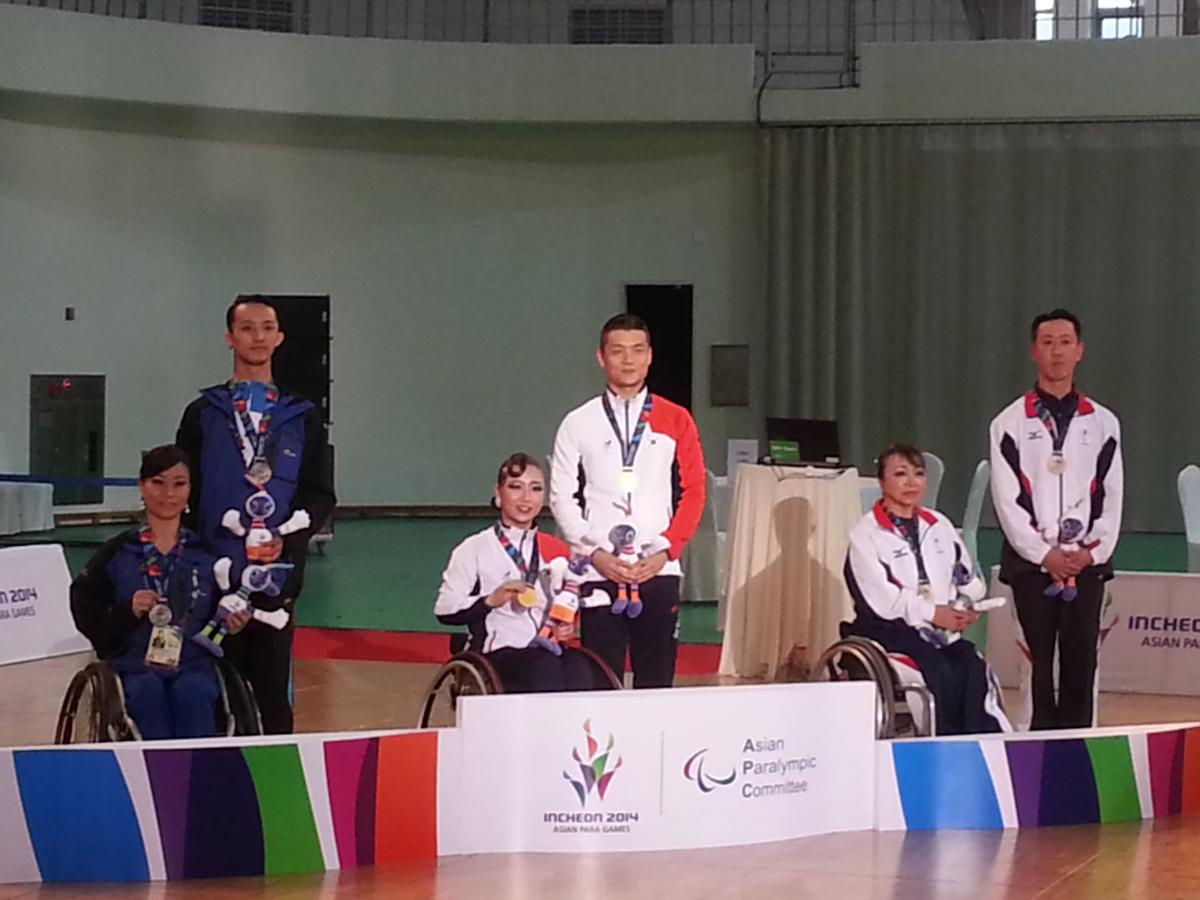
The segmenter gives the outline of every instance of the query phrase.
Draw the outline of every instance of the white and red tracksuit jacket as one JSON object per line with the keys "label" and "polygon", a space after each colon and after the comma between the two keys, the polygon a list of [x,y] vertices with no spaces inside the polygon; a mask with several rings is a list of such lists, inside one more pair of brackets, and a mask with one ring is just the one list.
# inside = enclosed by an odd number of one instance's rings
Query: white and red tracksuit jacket
{"label": "white and red tracksuit jacket", "polygon": [[[680,555],[699,523],[705,503],[705,469],[702,450],[694,420],[686,409],[660,396],[652,394],[650,415],[633,466],[637,482],[630,515],[626,508],[626,495],[618,488],[622,467],[622,441],[628,441],[634,432],[646,398],[645,388],[627,402],[609,391],[608,396],[622,439],[615,433],[598,396],[567,414],[557,431],[552,464],[550,505],[559,527],[573,554],[589,556],[597,549],[613,550],[609,534],[612,527],[625,521],[637,528],[638,544],[660,534],[668,542],[668,561],[659,574],[681,576]],[[604,605],[607,595],[598,591],[582,605]],[[584,580],[601,580],[603,576],[589,568]]]}
{"label": "white and red tracksuit jacket", "polygon": [[1066,468],[1060,476],[1050,472],[1049,464],[1053,451],[1051,434],[1036,412],[1037,392],[1027,392],[995,416],[990,427],[991,490],[994,507],[1008,546],[1025,563],[1009,558],[1002,560],[1002,574],[1008,575],[1039,568],[1047,552],[1056,546],[1058,525],[1066,518],[1078,518],[1084,526],[1077,543],[1091,551],[1095,565],[1108,567],[1119,536],[1123,499],[1123,470],[1119,422],[1114,413],[1082,394],[1078,394],[1077,409],[1069,424],[1062,450]]}
{"label": "white and red tracksuit jacket", "polygon": [[542,625],[552,592],[549,588],[547,570],[551,560],[567,557],[567,547],[562,541],[535,528],[525,531],[513,528],[504,528],[505,536],[529,566],[536,566],[539,576],[535,583],[539,603],[532,608],[514,609],[512,603],[489,609],[485,599],[504,582],[522,579],[517,565],[500,543],[494,531],[494,525],[468,537],[453,549],[443,576],[435,605],[435,614],[443,624],[466,626],[470,634],[469,649],[485,653],[505,647],[528,647]]}
{"label": "white and red tracksuit jacket", "polygon": [[[858,624],[865,625],[900,621],[914,628],[931,627],[936,606],[952,604],[961,594],[973,600],[981,600],[986,592],[986,585],[976,574],[975,565],[951,521],[940,512],[918,507],[916,513],[922,561],[929,583],[929,597],[920,594],[919,568],[910,543],[894,526],[880,500],[852,529],[844,572],[846,583],[854,602]],[[955,565],[962,565],[971,577],[968,583],[959,586],[954,579]]]}

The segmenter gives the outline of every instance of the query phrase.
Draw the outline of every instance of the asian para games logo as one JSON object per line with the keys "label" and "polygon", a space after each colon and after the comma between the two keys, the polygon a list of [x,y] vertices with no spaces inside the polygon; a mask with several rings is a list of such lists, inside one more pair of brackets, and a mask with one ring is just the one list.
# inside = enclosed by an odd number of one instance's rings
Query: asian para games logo
{"label": "asian para games logo", "polygon": [[582,780],[575,780],[568,771],[563,771],[563,777],[573,786],[582,808],[586,806],[588,796],[594,791],[602,801],[613,776],[622,764],[622,758],[618,756],[610,766],[615,741],[611,733],[602,753],[599,743],[591,734],[590,719],[584,722],[583,728],[586,739],[586,759],[581,758],[578,749],[572,749],[572,757],[579,767]]}
{"label": "asian para games logo", "polygon": [[726,786],[732,784],[736,777],[736,770],[731,768],[729,775],[723,779],[709,775],[704,772],[705,755],[709,748],[703,748],[690,756],[683,766],[683,773],[685,779],[695,782],[702,793],[710,793],[718,786]]}

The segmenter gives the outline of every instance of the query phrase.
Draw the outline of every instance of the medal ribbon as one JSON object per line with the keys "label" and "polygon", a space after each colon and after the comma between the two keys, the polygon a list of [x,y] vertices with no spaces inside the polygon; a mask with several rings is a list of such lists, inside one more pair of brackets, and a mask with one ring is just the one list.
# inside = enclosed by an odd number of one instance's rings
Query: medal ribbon
{"label": "medal ribbon", "polygon": [[888,512],[888,516],[894,528],[903,536],[913,552],[916,561],[918,572],[918,577],[921,584],[930,584],[923,560],[920,544],[919,527],[915,519],[911,520],[905,520]]}
{"label": "medal ribbon", "polygon": [[623,468],[632,468],[649,419],[652,406],[652,397],[648,390],[636,425],[628,441],[622,436],[615,414],[606,392],[602,397],[602,403],[607,417],[621,448]]}
{"label": "medal ribbon", "polygon": [[[632,472],[637,453],[650,417],[652,405],[652,396],[647,388],[646,397],[636,425],[627,443],[622,435],[606,391],[602,396],[602,403],[605,413],[621,449],[623,471]],[[632,516],[632,492],[627,492],[624,507],[617,505],[628,516]]]}
{"label": "medal ribbon", "polygon": [[1034,409],[1052,439],[1052,446],[1055,453],[1061,453],[1069,428],[1070,420],[1066,429],[1059,433],[1056,419],[1039,396],[1034,401]]}
{"label": "medal ribbon", "polygon": [[178,559],[182,557],[187,532],[181,529],[178,543],[168,554],[162,554],[154,544],[148,525],[143,525],[139,532],[139,539],[141,546],[142,560],[139,566],[145,589],[155,591],[161,602],[166,602],[171,574]]}
{"label": "medal ribbon", "polygon": [[258,428],[254,428],[249,408],[250,398],[250,391],[246,390],[246,396],[239,396],[240,391],[237,383],[231,380],[228,384],[235,411],[241,424],[241,432],[239,433],[236,425],[232,423],[240,451],[243,436],[252,449],[251,466],[255,460],[265,459],[264,451],[274,406],[278,400],[278,390],[273,386],[267,384],[265,394],[266,406],[261,416]]}
{"label": "medal ribbon", "polygon": [[494,526],[494,532],[501,546],[517,567],[523,580],[531,586],[535,583],[539,567],[539,556],[536,535],[534,533],[531,557],[531,563],[527,563],[518,548],[513,546],[504,533],[501,525],[498,521]]}

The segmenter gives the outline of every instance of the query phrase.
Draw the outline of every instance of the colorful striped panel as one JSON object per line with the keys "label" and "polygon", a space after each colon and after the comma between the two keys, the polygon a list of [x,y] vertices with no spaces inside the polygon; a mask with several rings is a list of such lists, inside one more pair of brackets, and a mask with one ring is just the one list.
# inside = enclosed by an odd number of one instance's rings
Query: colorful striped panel
{"label": "colorful striped panel", "polygon": [[12,756],[26,822],[42,880],[64,882],[101,881],[147,881],[149,872],[141,831],[120,767],[110,750],[36,750],[15,752]]}
{"label": "colorful striped panel", "polygon": [[184,852],[184,878],[247,876],[263,875],[264,869],[263,831],[256,791],[245,759],[238,748],[200,748],[193,751],[186,795],[186,840]]}
{"label": "colorful striped panel", "polygon": [[1037,827],[1040,805],[1044,750],[1046,742],[1033,740],[1016,740],[1005,742],[1005,749],[1016,808],[1019,827]]}
{"label": "colorful striped panel", "polygon": [[437,855],[437,732],[431,732],[386,736],[380,739],[375,829],[375,862],[379,864],[416,859],[434,859]]}
{"label": "colorful striped panel", "polygon": [[1062,825],[1095,823],[1100,821],[1098,792],[1086,743],[1083,739],[1047,740],[1044,745],[1040,799],[1036,819],[1037,825]]}
{"label": "colorful striped panel", "polygon": [[329,797],[340,869],[372,865],[374,861],[375,798],[377,774],[378,738],[329,742],[325,744],[325,759]]}
{"label": "colorful striped panel", "polygon": [[263,832],[265,875],[291,873],[324,871],[324,863],[298,749],[294,743],[280,746],[244,747],[241,751],[249,769],[257,796]]}
{"label": "colorful striped panel", "polygon": [[167,879],[178,880],[184,878],[185,866],[187,815],[187,802],[193,750],[145,750],[144,758],[153,796]]}
{"label": "colorful striped panel", "polygon": [[1128,735],[1097,738],[1087,738],[1086,744],[1095,781],[1098,798],[1100,821],[1104,823],[1141,820],[1141,811]]}
{"label": "colorful striped panel", "polygon": [[975,742],[896,742],[892,748],[898,787],[907,827],[912,830],[948,828],[995,829],[1004,827],[993,783],[979,744]]}
{"label": "colorful striped panel", "polygon": [[1170,731],[1147,734],[1147,744],[1151,775],[1151,788],[1154,817],[1162,817],[1179,813],[1182,798],[1183,760],[1184,731]]}

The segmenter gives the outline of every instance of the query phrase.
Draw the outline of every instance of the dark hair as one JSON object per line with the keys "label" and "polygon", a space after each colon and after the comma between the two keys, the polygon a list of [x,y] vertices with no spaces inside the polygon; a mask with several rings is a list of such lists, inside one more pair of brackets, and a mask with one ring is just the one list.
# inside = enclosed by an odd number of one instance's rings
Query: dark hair
{"label": "dark hair", "polygon": [[650,331],[648,325],[641,317],[626,313],[622,313],[613,316],[604,323],[600,335],[600,349],[604,349],[606,339],[609,333],[616,330],[643,331],[646,335],[647,344],[651,341]]}
{"label": "dark hair", "polygon": [[175,445],[162,445],[142,453],[139,480],[143,481],[156,476],[178,464],[182,464],[190,470],[190,460],[186,453],[179,447]]}
{"label": "dark hair", "polygon": [[507,478],[521,477],[531,466],[544,474],[543,464],[538,459],[531,455],[523,452],[515,452],[505,459],[500,466],[497,477],[497,486],[503,486]]}
{"label": "dark hair", "polygon": [[228,308],[226,312],[226,321],[227,331],[232,332],[236,310],[241,306],[253,304],[262,305],[267,307],[274,311],[278,321],[278,310],[273,302],[269,297],[259,294],[239,294]]}
{"label": "dark hair", "polygon": [[1082,340],[1082,327],[1079,318],[1071,312],[1063,308],[1056,308],[1038,315],[1032,321],[1030,330],[1031,342],[1035,342],[1037,338],[1037,333],[1041,324],[1052,321],[1068,321],[1073,325],[1077,340]]}
{"label": "dark hair", "polygon": [[911,464],[924,469],[926,464],[922,451],[914,445],[903,443],[896,443],[890,445],[880,453],[876,460],[876,478],[882,479],[884,472],[884,466],[887,459],[893,456],[900,456]]}

